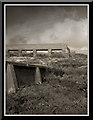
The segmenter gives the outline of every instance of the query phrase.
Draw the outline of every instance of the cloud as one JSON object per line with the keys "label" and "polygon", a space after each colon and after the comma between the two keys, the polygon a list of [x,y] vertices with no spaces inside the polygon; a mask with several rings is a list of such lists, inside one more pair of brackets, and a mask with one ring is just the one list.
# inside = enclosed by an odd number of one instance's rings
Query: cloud
{"label": "cloud", "polygon": [[45,30],[44,32],[40,34],[40,39],[43,44],[43,42],[48,43],[60,43],[64,42],[68,44],[70,46],[75,47],[79,47],[86,46],[87,48],[88,38],[88,23],[87,19],[82,19],[79,21],[77,21],[69,19],[65,19],[64,22],[60,23],[56,23],[53,27],[53,28]]}
{"label": "cloud", "polygon": [[[33,12],[32,10],[31,14],[29,10],[30,16],[28,13],[27,18],[27,20],[25,17],[25,21],[21,22],[13,22],[16,23],[11,25],[13,26],[8,27],[7,30],[7,41],[6,39],[7,44],[23,44],[21,43],[28,44],[32,44],[53,43],[63,43],[63,42],[67,43],[70,47],[74,48],[78,48],[87,47],[88,43],[88,20],[85,16],[84,14],[86,13],[84,9],[84,11],[83,13],[78,10],[81,8],[63,8],[59,7],[55,9],[50,8],[46,7],[40,10],[40,13],[38,8],[38,15],[32,14]],[[24,15],[23,13],[22,17]],[[35,13],[37,13],[36,11]],[[21,21],[20,19],[19,21]],[[21,15],[21,12],[20,13]],[[16,18],[15,19],[16,21]]]}

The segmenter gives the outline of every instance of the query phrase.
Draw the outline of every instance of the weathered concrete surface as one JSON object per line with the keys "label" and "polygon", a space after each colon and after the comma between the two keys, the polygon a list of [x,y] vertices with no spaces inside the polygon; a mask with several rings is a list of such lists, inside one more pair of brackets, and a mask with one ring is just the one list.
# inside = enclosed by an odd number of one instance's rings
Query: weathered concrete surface
{"label": "weathered concrete surface", "polygon": [[29,58],[25,57],[10,57],[6,59],[7,67],[7,81],[6,79],[7,85],[7,89],[8,93],[15,92],[17,88],[21,86],[26,86],[27,84],[27,86],[35,83],[37,84],[41,84],[43,82],[45,75],[45,71],[50,69],[51,70],[52,70],[52,66],[54,71],[54,66],[53,68],[52,64],[58,61],[58,58],[46,58],[41,60],[41,59],[34,58],[28,57]]}
{"label": "weathered concrete surface", "polygon": [[12,65],[22,66],[33,67],[46,68],[47,68],[47,64],[42,60],[37,58],[35,59],[36,58],[26,57],[9,57],[11,58],[6,58],[6,62],[9,63],[14,64]]}
{"label": "weathered concrete surface", "polygon": [[7,91],[8,95],[10,93],[14,93],[17,89],[18,88],[22,87],[23,86],[29,86],[36,83],[37,84],[41,84],[43,80],[45,72],[44,70],[43,72],[43,68],[45,70],[47,67],[48,66],[43,63],[43,65],[41,60],[37,60],[29,58],[28,60],[26,57],[26,60],[22,60],[22,56],[20,59],[17,57],[16,56],[16,61],[14,58],[10,57],[11,58],[8,58],[6,62],[7,64],[7,72],[6,72],[7,74],[6,79],[7,77],[6,81],[7,85]]}
{"label": "weathered concrete surface", "polygon": [[35,57],[37,53],[37,50],[41,50],[39,51],[44,50],[42,51],[47,50],[48,50],[48,53],[50,57],[51,55],[52,50],[60,50],[58,49],[62,50],[63,50],[63,49],[68,51],[68,55],[69,54],[69,50],[67,44],[63,44],[62,43],[58,44],[25,44],[27,45],[23,44],[18,44],[6,45],[6,50],[8,51],[7,54],[9,54],[9,51],[13,50],[11,51],[18,50],[19,54],[19,56],[22,56],[22,50],[26,51],[24,50],[28,51],[26,50],[31,50],[32,51],[33,49],[33,56]]}
{"label": "weathered concrete surface", "polygon": [[17,87],[17,83],[14,69],[13,64],[7,64],[7,77],[6,81],[7,93],[11,93],[15,92],[18,86]]}

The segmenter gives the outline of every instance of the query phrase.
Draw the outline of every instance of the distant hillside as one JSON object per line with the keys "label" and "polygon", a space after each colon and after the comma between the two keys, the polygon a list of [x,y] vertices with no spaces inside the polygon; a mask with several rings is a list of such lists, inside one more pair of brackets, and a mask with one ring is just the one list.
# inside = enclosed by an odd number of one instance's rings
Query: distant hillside
{"label": "distant hillside", "polygon": [[79,53],[82,54],[86,54],[87,56],[88,52],[88,48],[75,48],[69,47],[71,52]]}

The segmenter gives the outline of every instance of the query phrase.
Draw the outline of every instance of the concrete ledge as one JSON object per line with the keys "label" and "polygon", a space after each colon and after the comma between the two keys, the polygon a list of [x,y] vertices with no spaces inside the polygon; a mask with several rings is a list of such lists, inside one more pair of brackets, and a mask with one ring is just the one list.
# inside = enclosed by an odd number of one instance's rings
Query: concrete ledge
{"label": "concrete ledge", "polygon": [[67,51],[68,55],[67,57],[70,56],[70,50],[67,45],[68,44],[64,44],[60,43],[61,44],[29,44],[23,45],[25,44],[20,44],[16,45],[18,44],[6,45],[6,51],[8,51],[7,54],[8,58],[10,56],[9,51],[14,51],[18,50],[18,56],[22,56],[22,51],[26,51],[30,50],[28,51],[32,50],[33,52],[33,57],[36,57],[37,51],[40,51],[38,50],[42,51],[46,50],[44,51],[48,50],[48,54],[50,58],[52,50],[63,50]]}

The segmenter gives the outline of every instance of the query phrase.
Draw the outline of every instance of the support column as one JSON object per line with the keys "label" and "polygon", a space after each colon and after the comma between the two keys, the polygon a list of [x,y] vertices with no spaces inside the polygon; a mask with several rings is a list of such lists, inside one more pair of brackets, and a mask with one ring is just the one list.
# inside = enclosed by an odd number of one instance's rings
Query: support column
{"label": "support column", "polygon": [[34,50],[33,48],[33,57],[36,57],[36,53],[37,53],[35,48]]}
{"label": "support column", "polygon": [[48,55],[51,56],[51,49],[48,49]]}
{"label": "support column", "polygon": [[35,80],[36,85],[37,84],[41,84],[42,83],[40,70],[39,67],[36,67]]}
{"label": "support column", "polygon": [[22,56],[22,50],[18,50],[18,56]]}
{"label": "support column", "polygon": [[9,93],[13,93],[16,92],[16,91],[18,87],[18,86],[15,73],[13,64],[11,64],[7,63],[7,72],[6,76],[7,74],[6,79],[6,90],[8,91],[6,91],[9,95]]}

